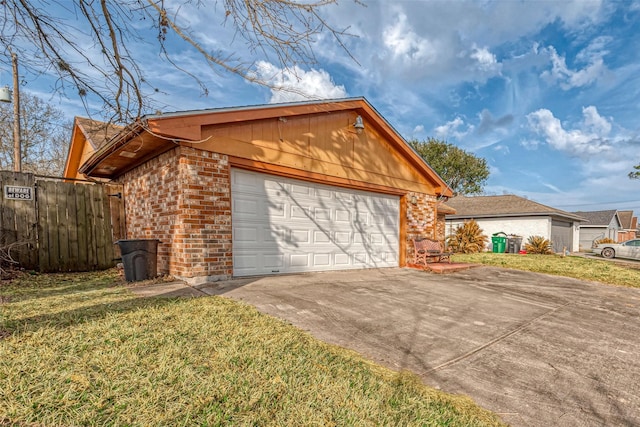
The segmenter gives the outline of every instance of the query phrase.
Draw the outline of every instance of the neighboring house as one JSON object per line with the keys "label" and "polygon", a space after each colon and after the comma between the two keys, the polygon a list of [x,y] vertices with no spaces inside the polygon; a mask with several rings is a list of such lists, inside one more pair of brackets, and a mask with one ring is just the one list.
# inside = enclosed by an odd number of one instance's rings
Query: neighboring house
{"label": "neighboring house", "polygon": [[633,210],[629,211],[618,211],[618,215],[621,223],[622,230],[618,232],[618,242],[623,242],[628,240],[635,239],[637,235],[638,222],[637,218],[633,214]]}
{"label": "neighboring house", "polygon": [[[326,270],[404,266],[412,253],[411,239],[419,237],[442,238],[444,227],[437,224],[439,203],[453,194],[448,186],[363,97],[329,101],[317,101],[181,112],[146,116],[127,126],[84,160],[88,138],[73,138],[66,173],[70,177],[82,176],[113,180],[124,184],[127,238],[159,238],[158,270],[194,282],[244,276]],[[76,121],[75,135],[81,122]]]}
{"label": "neighboring house", "polygon": [[582,251],[588,251],[593,247],[596,240],[607,238],[620,242],[635,238],[637,226],[637,219],[633,215],[633,211],[619,211],[614,209],[612,210],[590,211],[582,211],[573,213],[586,219],[580,225],[580,247]]}
{"label": "neighboring house", "polygon": [[577,215],[557,209],[514,195],[505,195],[501,196],[482,196],[472,197],[458,196],[447,201],[447,205],[456,210],[456,214],[446,215],[446,235],[452,234],[456,227],[471,219],[475,219],[489,240],[487,249],[491,249],[491,238],[493,234],[503,232],[509,235],[516,235],[523,238],[523,246],[530,236],[543,236],[551,241],[555,252],[561,252],[565,249],[573,252],[578,250],[578,226],[582,218]]}

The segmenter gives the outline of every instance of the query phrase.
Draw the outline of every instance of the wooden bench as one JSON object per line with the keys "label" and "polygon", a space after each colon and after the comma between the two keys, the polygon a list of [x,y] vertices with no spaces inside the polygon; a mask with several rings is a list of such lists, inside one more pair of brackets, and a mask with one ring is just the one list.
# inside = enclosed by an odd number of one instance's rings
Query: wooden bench
{"label": "wooden bench", "polygon": [[442,243],[438,241],[430,239],[425,239],[419,240],[413,239],[414,251],[414,264],[423,264],[426,266],[431,258],[434,262],[441,262],[446,261],[450,263],[450,258],[451,252],[444,252]]}

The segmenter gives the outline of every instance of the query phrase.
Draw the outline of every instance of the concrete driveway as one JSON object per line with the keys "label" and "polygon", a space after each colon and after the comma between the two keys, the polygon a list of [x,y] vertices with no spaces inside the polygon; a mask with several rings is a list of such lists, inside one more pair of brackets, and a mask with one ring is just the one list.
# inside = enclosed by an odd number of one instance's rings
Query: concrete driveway
{"label": "concrete driveway", "polygon": [[219,294],[250,303],[262,311],[286,320],[325,341],[358,351],[366,357],[396,370],[406,369],[417,373],[428,384],[448,392],[469,395],[480,405],[497,413],[508,423],[515,426],[640,426],[640,289],[621,288],[538,274],[488,267],[480,267],[447,275],[437,275],[409,269],[364,270],[258,278],[208,284],[199,288],[209,294]]}

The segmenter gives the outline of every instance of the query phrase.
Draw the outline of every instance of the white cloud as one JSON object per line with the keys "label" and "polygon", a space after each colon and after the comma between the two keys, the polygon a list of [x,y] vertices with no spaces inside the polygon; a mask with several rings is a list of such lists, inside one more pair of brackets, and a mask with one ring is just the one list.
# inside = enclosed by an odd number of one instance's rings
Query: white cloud
{"label": "white cloud", "polygon": [[567,90],[577,87],[587,86],[595,82],[604,75],[608,70],[604,62],[603,56],[608,52],[604,48],[608,39],[600,37],[598,38],[576,56],[576,61],[586,63],[585,68],[573,70],[569,68],[566,63],[566,58],[559,55],[553,45],[540,51],[549,56],[552,66],[551,70],[545,70],[541,75],[542,78],[551,84],[558,84],[562,89]]}
{"label": "white cloud", "polygon": [[541,184],[545,187],[550,189],[554,192],[559,193],[563,193],[563,191],[561,190],[556,186],[550,183],[545,182],[541,182]]}
{"label": "white cloud", "polygon": [[510,153],[510,150],[508,146],[507,145],[499,144],[492,147],[493,150],[502,154],[506,155]]}
{"label": "white cloud", "polygon": [[474,44],[472,48],[472,52],[469,56],[477,62],[476,67],[481,71],[485,72],[489,72],[492,74],[499,74],[503,64],[498,63],[495,55],[489,51],[488,47],[479,48]]}
{"label": "white cloud", "polygon": [[452,138],[459,140],[472,133],[475,128],[473,125],[469,124],[465,125],[464,121],[461,117],[457,116],[454,120],[450,121],[443,125],[435,127],[434,131],[437,138],[446,140]]}
{"label": "white cloud", "polygon": [[586,129],[590,130],[593,134],[602,136],[603,137],[607,137],[610,133],[612,129],[612,124],[604,117],[600,116],[595,106],[589,106],[584,108],[583,107],[584,124]]}
{"label": "white cloud", "polygon": [[538,149],[539,145],[540,145],[540,141],[536,139],[523,139],[520,141],[520,145],[526,149],[532,151]]}
{"label": "white cloud", "polygon": [[576,129],[565,130],[560,120],[555,117],[552,112],[546,109],[540,109],[527,115],[528,124],[531,130],[544,138],[548,145],[557,150],[563,151],[575,156],[585,156],[604,153],[612,150],[612,143],[609,137],[611,130],[611,123],[599,114],[595,106],[583,107],[584,120]]}
{"label": "white cloud", "polygon": [[414,136],[417,135],[424,133],[425,130],[424,125],[418,125],[416,126],[415,126],[412,132],[412,133]]}
{"label": "white cloud", "polygon": [[297,66],[287,69],[282,69],[266,61],[260,61],[256,63],[255,75],[258,79],[267,83],[271,87],[271,96],[270,103],[292,102],[297,101],[315,99],[329,99],[346,97],[347,93],[343,85],[336,85],[329,74],[324,70],[317,70],[313,69],[306,71]]}
{"label": "white cloud", "polygon": [[339,28],[349,28],[348,32],[358,36],[345,39],[345,43],[361,65],[356,65],[344,55],[339,54],[338,47],[327,44],[315,53],[335,61],[337,57],[342,66],[362,75],[364,79],[381,83],[394,79],[418,81],[428,78],[437,81],[440,87],[461,82],[480,82],[499,74],[504,59],[495,53],[494,48],[508,42],[515,42],[530,37],[545,27],[559,22],[566,30],[578,32],[583,28],[598,22],[608,13],[600,0],[570,0],[559,2],[549,2],[483,1],[463,0],[451,2],[422,2],[398,0],[393,2],[378,1],[368,2],[365,7],[355,2],[345,2],[336,7],[325,8],[331,22]]}
{"label": "white cloud", "polygon": [[382,34],[383,43],[393,57],[399,58],[406,63],[410,63],[415,61],[427,63],[434,62],[438,59],[438,48],[435,43],[426,38],[421,37],[411,28],[407,22],[407,16],[402,13],[398,14],[396,22],[386,27]]}

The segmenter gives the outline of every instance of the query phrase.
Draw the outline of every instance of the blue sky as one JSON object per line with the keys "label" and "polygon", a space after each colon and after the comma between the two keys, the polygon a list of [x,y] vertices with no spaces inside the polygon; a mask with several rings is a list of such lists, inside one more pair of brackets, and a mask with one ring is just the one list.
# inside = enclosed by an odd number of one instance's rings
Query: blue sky
{"label": "blue sky", "polygon": [[[348,29],[354,36],[343,39],[357,64],[327,34],[316,39],[313,45],[318,63],[284,71],[270,57],[249,50],[229,26],[220,26],[224,16],[220,7],[197,11],[189,5],[180,8],[179,21],[188,22],[192,32],[208,49],[235,55],[253,63],[257,75],[273,83],[292,86],[314,97],[334,98],[364,96],[406,139],[434,137],[447,141],[487,159],[492,173],[485,188],[486,194],[516,194],[566,211],[616,209],[631,210],[640,215],[640,181],[626,177],[640,158],[640,2],[576,1],[367,1],[365,6],[346,0],[325,8],[321,14],[335,27]],[[208,84],[209,94],[205,97],[194,81],[159,60],[153,32],[148,41],[132,44],[148,81],[161,90],[153,95],[160,110],[173,111],[293,101],[301,98],[291,92],[273,91],[203,66],[196,53],[170,40],[171,53]],[[26,76],[24,89],[50,99],[51,82],[45,77]],[[79,100],[70,97],[59,100],[69,115],[86,115]],[[4,70],[0,75],[1,84],[11,76]]]}

